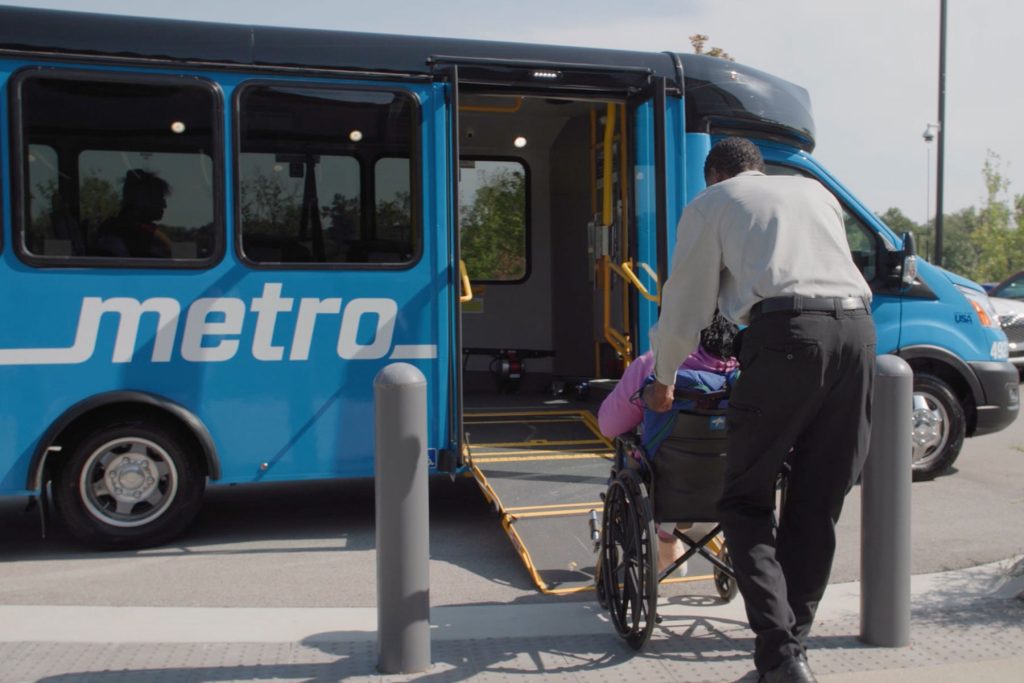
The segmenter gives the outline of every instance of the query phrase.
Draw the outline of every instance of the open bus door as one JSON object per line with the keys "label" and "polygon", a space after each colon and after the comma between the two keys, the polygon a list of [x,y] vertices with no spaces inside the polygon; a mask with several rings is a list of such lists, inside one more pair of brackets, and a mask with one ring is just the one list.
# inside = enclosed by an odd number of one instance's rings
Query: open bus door
{"label": "open bus door", "polygon": [[458,66],[454,64],[439,64],[435,70],[435,78],[443,84],[447,113],[445,167],[448,171],[445,184],[447,191],[447,220],[449,227],[447,234],[447,252],[449,256],[446,269],[448,274],[447,289],[450,293],[448,300],[450,326],[448,332],[450,338],[447,368],[447,378],[449,399],[447,427],[449,432],[448,447],[439,454],[438,469],[453,474],[467,462],[463,422],[462,335],[461,306],[472,299],[471,286],[461,254],[459,222],[459,177],[460,173],[459,118],[459,87]]}
{"label": "open bus door", "polygon": [[[603,394],[595,390],[587,397],[554,389],[578,379],[613,378],[647,345],[647,330],[658,316],[659,273],[665,220],[665,83],[646,70],[438,57],[435,72],[447,91],[450,258],[448,263],[453,349],[450,365],[452,438],[460,462],[474,475],[539,588],[546,592],[574,592],[592,586],[594,557],[590,552],[589,516],[601,510],[600,495],[609,470],[613,444],[600,434],[595,414]],[[481,252],[480,230],[501,244],[499,260]],[[504,370],[509,367],[519,375],[513,385]],[[486,222],[498,212],[502,217],[495,225]],[[522,231],[522,241],[506,239]],[[492,266],[496,260],[512,274]]]}
{"label": "open bus door", "polygon": [[[602,183],[599,237],[596,241],[596,265],[601,292],[601,342],[608,346],[622,362],[623,369],[649,345],[648,330],[657,321],[662,279],[666,270],[667,191],[665,78],[653,77],[646,87],[629,97],[624,108],[629,114],[626,121],[631,151],[627,159],[620,159],[623,198],[618,214],[610,210],[614,203],[609,185]],[[608,127],[608,120],[615,119],[609,107],[604,135],[604,147],[615,137]],[[632,168],[632,203],[626,200],[630,164]],[[606,150],[602,178],[610,176],[611,164]],[[598,376],[606,369],[598,365]]]}

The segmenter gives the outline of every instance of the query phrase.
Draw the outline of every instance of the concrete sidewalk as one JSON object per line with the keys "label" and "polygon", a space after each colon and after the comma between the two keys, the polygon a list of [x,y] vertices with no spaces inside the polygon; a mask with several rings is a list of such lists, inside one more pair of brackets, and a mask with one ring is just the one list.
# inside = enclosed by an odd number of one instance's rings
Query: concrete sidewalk
{"label": "concrete sidewalk", "polygon": [[[432,669],[419,675],[383,676],[376,673],[376,613],[374,609],[315,608],[305,609],[0,606],[0,683],[39,681],[118,683],[188,681],[496,681],[527,676],[530,681],[756,681],[751,656],[753,643],[740,600],[724,605],[710,597],[682,596],[659,600],[662,622],[644,651],[636,654],[617,637],[604,612],[593,602],[441,606],[432,610]],[[896,649],[869,647],[859,642],[859,584],[831,584],[820,607],[808,658],[822,682],[863,682],[1024,681],[1024,569],[1024,557],[974,568],[912,577],[912,646]]]}

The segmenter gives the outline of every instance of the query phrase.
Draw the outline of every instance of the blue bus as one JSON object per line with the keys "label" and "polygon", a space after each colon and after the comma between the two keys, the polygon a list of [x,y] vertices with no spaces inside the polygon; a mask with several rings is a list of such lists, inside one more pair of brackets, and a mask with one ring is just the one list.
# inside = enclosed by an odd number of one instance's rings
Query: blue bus
{"label": "blue bus", "polygon": [[0,253],[0,495],[51,496],[70,533],[88,545],[117,548],[160,544],[182,531],[198,512],[206,485],[373,476],[373,377],[388,362],[413,362],[427,377],[429,458],[436,472],[464,471],[473,451],[462,422],[468,410],[526,396],[534,384],[554,396],[568,385],[584,400],[589,378],[614,378],[647,344],[681,208],[703,188],[702,160],[718,136],[740,134],[758,142],[773,173],[801,173],[821,180],[844,205],[852,254],[874,290],[880,353],[900,353],[915,370],[914,472],[928,478],[949,469],[965,437],[1003,429],[1017,414],[1017,374],[1007,360],[1007,344],[980,286],[923,262],[909,273],[913,250],[814,160],[815,127],[806,90],[753,68],[704,56],[200,23],[0,7],[0,144],[3,224]]}

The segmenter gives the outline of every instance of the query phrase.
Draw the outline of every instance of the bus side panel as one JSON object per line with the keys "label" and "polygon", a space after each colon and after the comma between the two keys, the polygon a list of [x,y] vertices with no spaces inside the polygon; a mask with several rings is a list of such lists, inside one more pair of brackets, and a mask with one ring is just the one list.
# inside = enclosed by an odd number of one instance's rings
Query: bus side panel
{"label": "bus side panel", "polygon": [[[681,177],[682,185],[681,203],[676,207],[674,212],[670,211],[667,223],[667,241],[668,264],[671,269],[671,259],[675,245],[679,220],[686,205],[706,187],[703,172],[704,161],[711,147],[712,139],[710,135],[703,133],[686,133],[683,137],[682,148],[684,152]],[[680,111],[678,118],[684,116]]]}
{"label": "bus side panel", "polygon": [[[654,129],[653,102],[649,100],[638,105],[635,112],[636,128],[635,149],[635,188],[637,232],[637,261],[648,265],[653,269],[657,269],[657,224],[656,207],[657,197],[655,171]],[[658,314],[657,305],[637,294],[637,329],[638,335],[636,347],[638,354],[649,347],[649,329],[656,322]],[[640,271],[638,275],[642,282],[649,282],[648,276]]]}
{"label": "bus side panel", "polygon": [[[391,361],[411,362],[422,370],[428,382],[429,445],[434,449],[446,445],[448,314],[442,302],[447,293],[447,244],[436,237],[444,225],[436,177],[444,162],[436,153],[443,135],[436,130],[444,110],[428,85],[401,85],[414,93],[423,107],[420,126],[423,245],[421,258],[407,269],[339,270],[254,269],[239,262],[234,250],[234,212],[225,211],[228,251],[222,262],[207,270],[96,268],[34,268],[22,263],[12,249],[10,150],[3,146],[4,244],[0,274],[0,387],[0,493],[24,493],[29,463],[45,430],[73,405],[89,397],[117,390],[151,392],[183,406],[207,426],[218,450],[224,482],[372,476],[374,447],[373,379]],[[217,360],[188,360],[181,348],[189,330],[189,309],[199,299],[236,300],[244,313],[238,333],[207,336],[203,345],[224,350]],[[87,299],[106,302],[114,298],[133,300],[140,306],[153,299],[174,300],[179,311],[174,325],[159,326],[157,313],[141,313],[136,331],[119,313],[103,313],[92,337],[83,332],[88,354],[76,342]],[[242,77],[222,74],[194,74],[218,82],[224,92],[226,205],[232,206],[232,91]],[[307,357],[296,333],[297,313],[303,299],[340,299],[340,313],[315,316]],[[282,311],[262,322],[279,357],[260,361],[254,350],[258,317],[254,302],[272,299],[281,304]],[[42,351],[45,356],[64,360],[23,363],[19,350]],[[155,348],[171,339],[173,353],[164,361]],[[4,142],[10,139],[5,106],[2,118]],[[128,358],[116,358],[115,346],[129,349]]]}
{"label": "bus side panel", "polygon": [[444,83],[437,83],[421,95],[423,128],[422,185],[424,221],[423,228],[426,260],[426,245],[430,246],[431,268],[428,290],[433,311],[431,316],[435,328],[429,340],[437,345],[437,358],[431,365],[431,373],[428,377],[428,436],[432,468],[437,466],[436,453],[456,442],[458,435],[451,433],[451,421],[454,402],[452,380],[461,367],[461,350],[453,348],[454,325],[459,324],[459,304],[455,298],[455,274],[452,269],[451,258],[455,233],[450,223],[448,209],[449,204],[448,181],[451,175],[448,157],[451,115]]}
{"label": "bus side panel", "polygon": [[[8,84],[10,73],[10,66],[6,61],[0,61],[0,225],[3,229],[0,233],[0,259],[4,258],[9,250],[10,232],[7,228],[11,219],[10,159],[8,154],[9,138],[8,108],[5,103],[9,101]],[[0,376],[0,387],[6,388],[0,392],[0,492],[24,493],[25,477],[19,479],[12,471],[12,466],[17,460],[16,450],[18,421],[13,409],[16,398],[6,387],[11,386]],[[0,276],[0,305],[11,296],[3,277]],[[0,322],[0,335],[7,325]]]}
{"label": "bus side panel", "polygon": [[[636,177],[639,230],[638,235],[638,261],[645,263],[658,273],[659,284],[663,285],[668,276],[668,272],[662,272],[659,265],[657,228],[655,211],[656,191],[654,184],[642,181],[653,177],[652,173],[655,167],[654,150],[649,146],[655,139],[650,128],[654,123],[650,115],[653,103],[648,102],[637,109],[637,145],[636,156],[638,168],[646,169]],[[687,201],[685,182],[687,177],[684,108],[682,98],[666,97],[665,131],[666,159],[665,178],[667,213],[665,243],[669,248],[664,260],[665,265],[671,263],[671,247],[675,241],[676,230],[683,207]],[[658,305],[638,296],[639,307],[638,326],[638,353],[650,348],[649,331],[658,318]],[[639,276],[646,282],[646,275]]]}

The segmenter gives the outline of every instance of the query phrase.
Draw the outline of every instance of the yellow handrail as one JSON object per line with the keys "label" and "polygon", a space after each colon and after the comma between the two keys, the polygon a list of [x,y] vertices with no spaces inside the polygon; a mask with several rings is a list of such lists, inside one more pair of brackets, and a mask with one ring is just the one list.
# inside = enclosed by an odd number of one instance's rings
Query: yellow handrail
{"label": "yellow handrail", "polygon": [[603,300],[603,332],[605,338],[616,352],[628,363],[632,361],[632,345],[629,337],[623,334],[611,326],[611,282],[610,271],[614,267],[607,255],[600,257],[600,264],[602,280]]}
{"label": "yellow handrail", "polygon": [[471,301],[474,297],[471,284],[466,266],[464,261],[460,259],[459,266],[462,293],[459,299],[460,303],[465,303]]}
{"label": "yellow handrail", "polygon": [[624,360],[627,364],[633,360],[633,346],[629,336],[611,326],[611,273],[615,272],[629,284],[635,286],[640,294],[645,298],[660,305],[660,283],[656,272],[646,264],[642,262],[638,264],[651,278],[655,286],[655,294],[651,294],[636,275],[630,263],[614,264],[607,255],[600,257],[599,262],[603,300],[603,329],[604,337],[612,347]]}
{"label": "yellow handrail", "polygon": [[612,263],[609,264],[610,268],[621,276],[628,282],[636,287],[639,293],[646,299],[660,305],[660,283],[656,273],[645,263],[641,262],[637,265],[642,269],[650,276],[654,283],[656,292],[652,295],[640,281],[628,261],[619,265]]}

